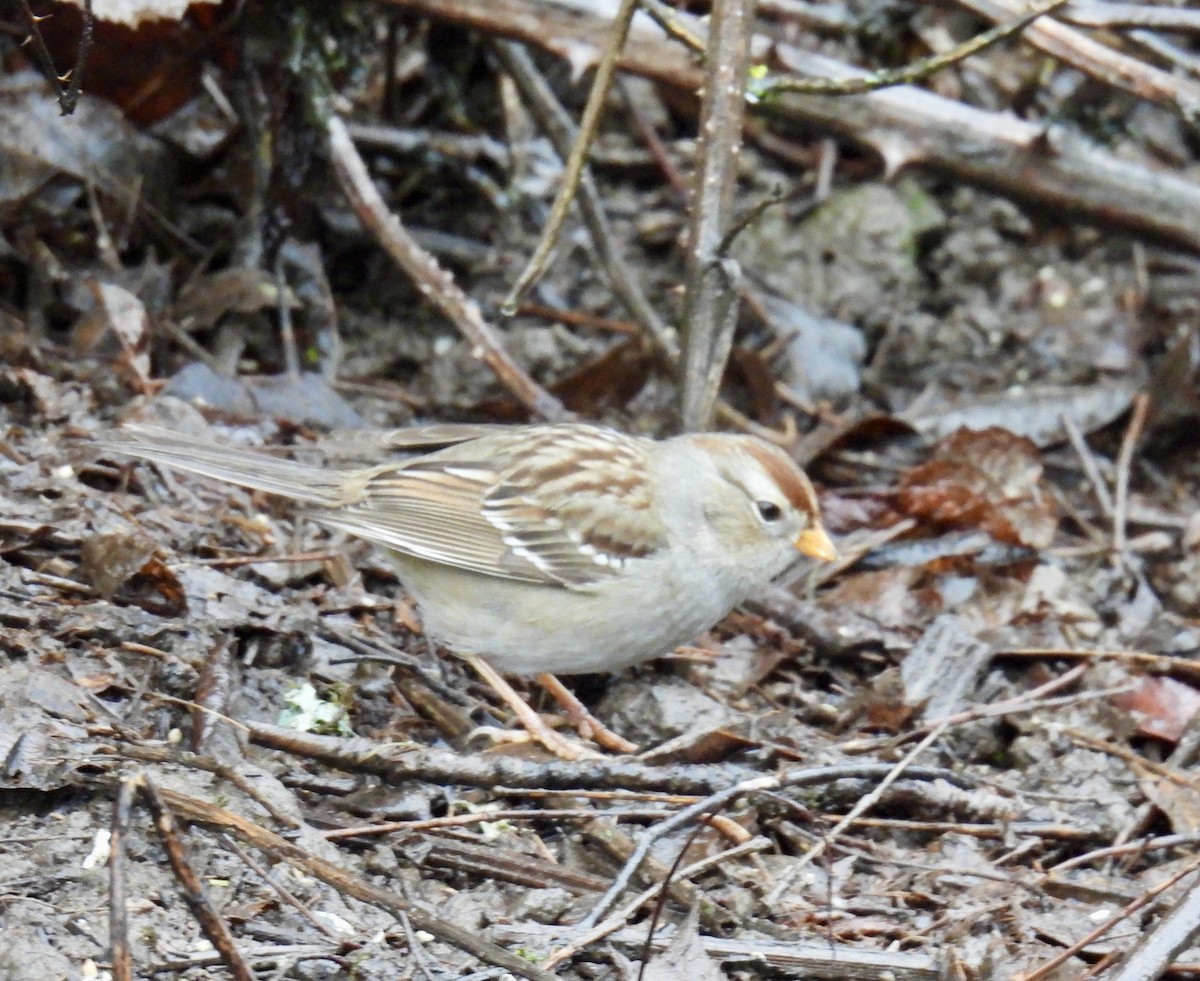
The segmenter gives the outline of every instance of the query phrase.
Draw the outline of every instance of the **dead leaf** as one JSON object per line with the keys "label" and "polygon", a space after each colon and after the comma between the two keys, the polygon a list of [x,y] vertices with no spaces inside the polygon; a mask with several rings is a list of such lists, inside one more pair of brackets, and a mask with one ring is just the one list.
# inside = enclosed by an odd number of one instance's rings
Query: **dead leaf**
{"label": "dead leaf", "polygon": [[181,582],[157,554],[157,546],[150,540],[140,536],[117,532],[94,536],[84,541],[81,550],[80,574],[106,599],[136,606],[161,616],[180,616],[187,612],[187,602]]}
{"label": "dead leaf", "polygon": [[1170,823],[1172,831],[1177,834],[1194,834],[1200,831],[1200,792],[1191,786],[1184,786],[1173,780],[1146,778],[1141,781],[1141,788],[1148,798],[1167,818]]}
{"label": "dead leaf", "polygon": [[[149,390],[151,381],[149,347],[149,318],[146,310],[140,299],[128,290],[115,284],[91,280],[88,284],[97,304],[95,315],[99,319],[99,323],[116,338],[124,354],[124,363],[134,375],[137,386],[145,393]],[[84,335],[82,325],[75,333],[76,338]]]}
{"label": "dead leaf", "polygon": [[1081,432],[1088,433],[1109,424],[1128,408],[1138,388],[1137,379],[1115,379],[1091,386],[1021,386],[991,395],[966,394],[941,400],[934,406],[923,405],[914,412],[903,413],[899,416],[919,431],[933,436],[944,437],[961,428],[984,430],[997,427],[1028,439],[1041,448],[1067,439],[1064,417],[1070,419]]}
{"label": "dead leaf", "polygon": [[1200,693],[1192,686],[1168,677],[1148,676],[1143,678],[1135,690],[1113,696],[1113,704],[1137,716],[1139,734],[1166,740],[1172,743],[1177,742],[1200,711]]}
{"label": "dead leaf", "polygon": [[648,959],[641,974],[642,981],[725,981],[726,976],[718,964],[711,959],[705,950],[697,928],[698,918],[694,909],[679,929],[667,950]]}
{"label": "dead leaf", "polygon": [[979,528],[1000,542],[1043,549],[1051,544],[1058,524],[1053,500],[1041,485],[1042,465],[1032,441],[995,427],[980,431],[960,429],[935,445],[931,460],[914,468],[902,477],[896,500],[901,510],[914,518],[940,526]]}
{"label": "dead leaf", "polygon": [[61,116],[51,91],[41,76],[30,71],[0,79],[0,205],[19,204],[58,174],[95,182],[102,190],[118,193],[123,201],[128,195],[128,175],[141,175],[152,197],[172,186],[166,175],[167,157],[161,145],[138,132],[116,107],[95,99],[82,99],[71,118]]}

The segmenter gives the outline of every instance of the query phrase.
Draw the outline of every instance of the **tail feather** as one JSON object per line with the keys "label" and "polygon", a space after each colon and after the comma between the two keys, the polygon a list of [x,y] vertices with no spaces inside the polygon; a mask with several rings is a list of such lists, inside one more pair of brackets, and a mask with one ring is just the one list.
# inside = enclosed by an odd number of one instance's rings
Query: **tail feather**
{"label": "tail feather", "polygon": [[91,442],[98,449],[136,458],[251,489],[275,494],[311,505],[330,508],[349,503],[351,482],[347,481],[348,472],[321,468],[289,460],[274,458],[264,453],[229,446],[210,440],[156,427],[129,426],[105,433]]}

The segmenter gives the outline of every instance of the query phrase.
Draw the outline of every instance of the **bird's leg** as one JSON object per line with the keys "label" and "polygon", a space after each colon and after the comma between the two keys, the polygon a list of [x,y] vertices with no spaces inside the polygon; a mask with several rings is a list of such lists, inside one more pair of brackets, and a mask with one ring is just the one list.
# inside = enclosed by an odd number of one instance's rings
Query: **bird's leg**
{"label": "bird's leg", "polygon": [[572,691],[568,688],[553,674],[545,673],[536,676],[537,682],[549,693],[562,708],[584,739],[592,739],[605,748],[616,753],[629,754],[638,753],[639,747],[615,733],[593,716]]}
{"label": "bird's leg", "polygon": [[566,738],[551,729],[498,672],[485,660],[477,656],[468,656],[467,660],[482,679],[491,686],[512,710],[531,737],[559,758],[573,761],[600,757],[595,750]]}

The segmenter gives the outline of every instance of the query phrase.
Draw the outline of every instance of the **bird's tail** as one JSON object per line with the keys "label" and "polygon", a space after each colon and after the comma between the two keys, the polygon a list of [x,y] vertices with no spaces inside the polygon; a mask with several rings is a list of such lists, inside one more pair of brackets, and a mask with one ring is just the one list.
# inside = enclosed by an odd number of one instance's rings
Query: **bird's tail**
{"label": "bird's tail", "polygon": [[265,453],[230,446],[210,440],[156,427],[130,426],[102,433],[91,444],[102,451],[137,458],[255,490],[271,493],[319,507],[334,507],[348,502],[354,482],[346,471],[323,468],[270,456]]}

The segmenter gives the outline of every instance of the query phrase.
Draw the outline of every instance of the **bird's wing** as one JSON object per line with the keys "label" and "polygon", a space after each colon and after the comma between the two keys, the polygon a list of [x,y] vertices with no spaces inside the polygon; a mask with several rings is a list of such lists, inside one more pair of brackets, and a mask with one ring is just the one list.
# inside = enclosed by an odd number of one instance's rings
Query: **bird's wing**
{"label": "bird's wing", "polygon": [[628,561],[649,556],[662,547],[664,533],[653,512],[653,500],[647,483],[649,442],[597,427],[538,426],[494,431],[392,467],[380,467],[366,474],[352,504],[312,513],[315,520],[409,555],[483,574],[549,585],[584,587],[613,575]]}

